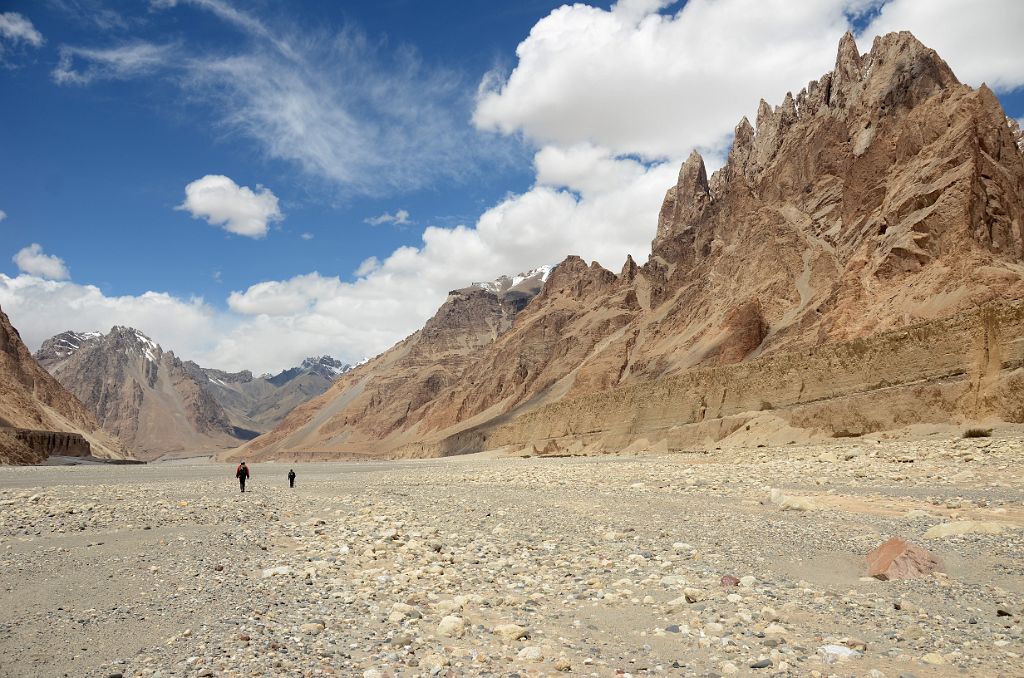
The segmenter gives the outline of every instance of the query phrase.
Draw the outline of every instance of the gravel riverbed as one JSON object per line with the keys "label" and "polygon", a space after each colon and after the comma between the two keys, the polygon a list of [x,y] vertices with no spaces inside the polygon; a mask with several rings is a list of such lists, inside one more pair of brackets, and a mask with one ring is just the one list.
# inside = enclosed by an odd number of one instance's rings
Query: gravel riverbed
{"label": "gravel riverbed", "polygon": [[[232,467],[217,464],[0,468],[0,676],[529,676],[552,675],[613,676],[1024,676],[1024,438],[1000,437],[971,440],[868,441],[648,457],[457,459],[417,462],[296,465],[297,487],[287,488],[287,466],[256,464],[247,493],[239,494]],[[866,577],[864,554],[891,536],[905,537],[941,558],[944,572],[915,580],[880,581]]]}

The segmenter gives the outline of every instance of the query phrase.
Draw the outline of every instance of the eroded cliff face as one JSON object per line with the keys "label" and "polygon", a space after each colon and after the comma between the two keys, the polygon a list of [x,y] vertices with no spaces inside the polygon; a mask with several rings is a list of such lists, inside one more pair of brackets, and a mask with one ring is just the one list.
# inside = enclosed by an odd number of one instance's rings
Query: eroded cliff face
{"label": "eroded cliff face", "polygon": [[131,456],[119,440],[100,429],[95,419],[76,397],[65,389],[35,361],[6,315],[0,309],[0,463],[40,463],[50,453],[64,453],[79,456],[90,453],[95,457],[126,458]]}
{"label": "eroded cliff face", "polygon": [[[364,430],[365,450],[383,454],[440,454],[526,440],[520,434],[494,437],[493,431],[515,429],[517,417],[561,403],[569,421],[590,399],[697,371],[751,363],[776,355],[821,356],[841,343],[973,312],[981,305],[1024,298],[1024,158],[1019,127],[1008,120],[991,91],[962,85],[942,59],[907,32],[878,37],[867,54],[861,55],[849,34],[841,41],[834,70],[774,108],[762,100],[755,126],[741,119],[726,166],[708,177],[700,154],[691,154],[665,198],[649,260],[639,268],[630,258],[618,275],[571,257],[555,268],[541,293],[517,317],[509,329],[462,358],[453,378],[418,399],[400,391],[379,391],[375,405],[405,411],[382,428]],[[331,391],[306,410],[301,439],[288,421],[255,447],[274,455],[300,449],[341,450],[358,419],[369,414],[344,403],[368,372],[355,370],[344,387]],[[750,373],[728,373],[738,389],[759,388]],[[902,381],[898,361],[881,380]],[[942,416],[969,416],[959,404]],[[416,368],[428,374],[437,364],[429,359]],[[818,381],[830,379],[829,362],[823,365]],[[913,405],[902,409],[906,421],[913,420]]]}

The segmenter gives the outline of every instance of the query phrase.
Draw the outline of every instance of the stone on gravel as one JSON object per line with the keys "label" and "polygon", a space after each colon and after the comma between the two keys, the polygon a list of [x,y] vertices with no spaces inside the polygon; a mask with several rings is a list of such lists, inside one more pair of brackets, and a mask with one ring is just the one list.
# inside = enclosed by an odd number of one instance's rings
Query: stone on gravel
{"label": "stone on gravel", "polygon": [[527,631],[524,627],[514,624],[505,624],[494,627],[493,633],[506,642],[513,642],[528,637]]}
{"label": "stone on gravel", "polygon": [[541,662],[544,658],[544,654],[542,649],[537,646],[527,646],[520,650],[517,655],[517,658],[521,660],[533,662]]}
{"label": "stone on gravel", "polygon": [[861,652],[843,645],[829,644],[818,648],[818,652],[823,658],[826,664],[833,664],[840,661],[861,656]]}
{"label": "stone on gravel", "polygon": [[443,617],[438,626],[438,633],[443,636],[459,638],[465,634],[465,624],[463,618],[453,615]]}
{"label": "stone on gravel", "polygon": [[927,550],[901,538],[893,537],[877,547],[867,554],[868,576],[884,581],[925,577],[940,569],[941,564],[938,558]]}
{"label": "stone on gravel", "polygon": [[401,622],[407,619],[419,619],[423,616],[416,607],[400,602],[392,605],[388,620],[392,622]]}

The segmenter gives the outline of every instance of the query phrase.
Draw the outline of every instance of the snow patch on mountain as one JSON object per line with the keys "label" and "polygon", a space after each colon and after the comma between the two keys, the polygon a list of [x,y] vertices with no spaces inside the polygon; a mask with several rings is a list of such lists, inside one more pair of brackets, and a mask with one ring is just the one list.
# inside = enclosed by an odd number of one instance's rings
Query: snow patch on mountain
{"label": "snow patch on mountain", "polygon": [[503,275],[493,281],[477,282],[472,283],[470,287],[475,287],[486,290],[500,296],[507,291],[520,285],[525,282],[530,281],[536,282],[542,285],[546,282],[553,268],[551,265],[544,265],[526,272],[522,272],[515,275]]}

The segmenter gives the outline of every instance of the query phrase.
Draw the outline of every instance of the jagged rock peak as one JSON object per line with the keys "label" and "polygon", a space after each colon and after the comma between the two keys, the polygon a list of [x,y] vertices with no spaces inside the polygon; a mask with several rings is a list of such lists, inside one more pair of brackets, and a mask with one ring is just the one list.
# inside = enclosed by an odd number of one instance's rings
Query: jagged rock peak
{"label": "jagged rock peak", "polygon": [[838,83],[859,79],[862,65],[862,60],[853,34],[847,31],[840,40],[838,47],[834,70],[833,82]]}
{"label": "jagged rock peak", "polygon": [[46,339],[35,354],[36,359],[61,360],[73,355],[89,341],[104,336],[99,332],[80,332],[69,330]]}
{"label": "jagged rock peak", "polygon": [[693,150],[681,167],[678,177],[677,184],[679,191],[679,198],[686,199],[695,199],[701,196],[710,196],[710,190],[703,157],[697,150]]}
{"label": "jagged rock peak", "polygon": [[549,278],[549,283],[551,287],[560,287],[583,275],[585,275],[588,269],[586,262],[579,255],[568,255],[564,260],[555,266]]}
{"label": "jagged rock peak", "polygon": [[305,358],[301,364],[301,369],[309,371],[313,371],[329,378],[333,378],[351,369],[351,365],[327,355],[316,357]]}
{"label": "jagged rock peak", "polygon": [[604,268],[595,260],[589,267],[582,258],[576,255],[570,255],[553,269],[549,281],[544,287],[540,296],[545,297],[564,295],[572,298],[579,299],[596,291],[605,289],[616,282],[619,278],[613,273]]}
{"label": "jagged rock peak", "polygon": [[698,221],[712,201],[712,194],[702,156],[695,149],[683,164],[678,175],[677,184],[667,191],[659,217],[657,232],[652,245],[652,253],[656,256],[671,257],[671,253],[666,250],[666,244],[679,234],[689,228]]}
{"label": "jagged rock peak", "polygon": [[626,260],[623,266],[619,276],[620,281],[626,282],[630,282],[634,280],[638,271],[638,267],[631,255],[627,254]]}
{"label": "jagged rock peak", "polygon": [[755,129],[745,117],[736,125],[733,143],[726,165],[718,176],[712,178],[713,190],[721,190],[722,183],[741,178],[753,186],[759,173],[771,164],[795,123],[825,114],[844,120],[852,126],[867,120],[883,118],[898,109],[909,109],[944,89],[962,86],[949,67],[935,51],[925,46],[908,31],[876,36],[869,53],[861,56],[852,33],[847,32],[839,42],[834,70],[811,82],[795,98],[788,92],[781,105],[774,108],[763,99],[759,103]]}

